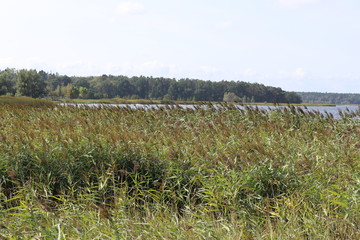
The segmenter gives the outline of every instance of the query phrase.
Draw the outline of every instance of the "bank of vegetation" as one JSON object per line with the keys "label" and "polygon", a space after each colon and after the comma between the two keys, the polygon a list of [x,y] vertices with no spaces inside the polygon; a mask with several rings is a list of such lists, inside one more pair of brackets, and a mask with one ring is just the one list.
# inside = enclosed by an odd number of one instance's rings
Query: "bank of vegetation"
{"label": "bank of vegetation", "polygon": [[352,93],[331,93],[311,92],[297,92],[296,94],[300,96],[303,102],[307,103],[320,104],[345,104],[343,105],[350,104],[360,104],[360,94]]}
{"label": "bank of vegetation", "polygon": [[272,111],[266,111],[254,108],[236,109],[230,105],[215,108],[210,105],[206,108],[187,109],[171,106],[155,109],[108,108],[104,106],[98,108],[62,106],[28,106],[0,104],[0,238],[5,239],[242,239],[359,239],[360,167],[360,112],[343,112],[337,121],[329,114],[321,114],[290,106]]}
{"label": "bank of vegetation", "polygon": [[46,97],[56,99],[108,99],[115,98],[157,100],[162,101],[208,101],[247,102],[290,103],[301,103],[301,99],[295,92],[286,92],[280,88],[254,83],[227,81],[214,82],[195,79],[175,79],[159,77],[148,77],[142,76],[138,77],[116,76],[108,75],[85,77],[70,77],[62,75],[33,70],[25,70],[6,69],[0,72],[0,95],[39,97]]}
{"label": "bank of vegetation", "polygon": [[22,97],[4,96],[0,96],[0,104],[12,105],[31,106],[55,106],[55,104],[54,102],[43,99],[37,99],[29,97]]}

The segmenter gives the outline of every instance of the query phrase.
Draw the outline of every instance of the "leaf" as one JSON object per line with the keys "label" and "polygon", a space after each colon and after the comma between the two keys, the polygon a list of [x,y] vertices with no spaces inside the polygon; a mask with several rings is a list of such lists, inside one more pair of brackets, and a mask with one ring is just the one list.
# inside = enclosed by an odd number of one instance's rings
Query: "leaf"
{"label": "leaf", "polygon": [[331,190],[327,190],[328,192],[333,194],[337,196],[340,196],[340,194],[336,192]]}
{"label": "leaf", "polygon": [[274,211],[269,211],[270,214],[276,216],[280,216],[279,213],[273,212]]}
{"label": "leaf", "polygon": [[334,200],[333,199],[332,203],[342,206],[348,208],[348,205],[346,203]]}

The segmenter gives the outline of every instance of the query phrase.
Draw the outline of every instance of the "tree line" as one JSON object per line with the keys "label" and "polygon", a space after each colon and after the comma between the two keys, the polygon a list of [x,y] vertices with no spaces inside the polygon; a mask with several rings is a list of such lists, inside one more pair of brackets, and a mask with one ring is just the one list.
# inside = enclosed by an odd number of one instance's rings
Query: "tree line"
{"label": "tree line", "polygon": [[331,93],[311,92],[297,92],[297,96],[298,95],[302,98],[303,102],[309,103],[322,104],[360,104],[360,94],[350,93]]}
{"label": "tree line", "polygon": [[91,99],[112,98],[116,97],[134,99],[174,100],[193,101],[235,101],[239,102],[302,103],[301,97],[296,92],[287,92],[277,87],[266,86],[262,84],[239,81],[222,81],[216,82],[185,78],[177,80],[173,78],[153,77],[139,76],[129,77],[121,75],[118,76],[108,75],[83,77],[60,75],[56,73],[48,73],[44,71],[31,70],[23,69],[19,70],[7,68],[7,69],[0,71],[0,95],[14,95],[35,97],[76,98]]}

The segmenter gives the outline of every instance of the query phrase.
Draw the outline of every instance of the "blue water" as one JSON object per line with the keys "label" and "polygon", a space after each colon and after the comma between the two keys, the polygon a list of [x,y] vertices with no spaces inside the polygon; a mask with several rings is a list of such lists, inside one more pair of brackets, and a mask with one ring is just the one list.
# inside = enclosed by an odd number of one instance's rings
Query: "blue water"
{"label": "blue water", "polygon": [[[340,118],[340,112],[352,113],[353,112],[360,111],[360,105],[338,105],[334,106],[299,106],[302,110],[307,111],[316,111],[321,114],[325,114],[327,113],[333,115],[335,119]],[[146,104],[61,104],[64,105],[71,105],[82,106],[95,107],[93,108],[100,107],[129,107],[133,109],[137,109],[141,108],[146,109],[155,109],[163,107],[172,107],[172,105],[158,104],[154,105]],[[286,106],[262,105],[245,105],[247,106],[253,108],[257,108],[265,110],[272,110],[278,108],[285,108]],[[194,109],[198,107],[207,108],[207,105],[187,105],[181,104],[177,105],[184,109]],[[236,105],[237,108],[241,109],[245,109],[244,105]],[[216,109],[217,107],[221,108],[221,105],[213,105]]]}

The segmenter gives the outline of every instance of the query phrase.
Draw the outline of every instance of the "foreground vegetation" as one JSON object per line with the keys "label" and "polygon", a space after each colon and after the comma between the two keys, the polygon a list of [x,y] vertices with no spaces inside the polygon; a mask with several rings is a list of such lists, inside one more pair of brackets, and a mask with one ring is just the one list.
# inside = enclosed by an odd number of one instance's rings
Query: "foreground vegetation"
{"label": "foreground vegetation", "polygon": [[228,104],[217,110],[210,105],[205,109],[182,109],[178,107],[166,107],[158,109],[101,108],[48,106],[34,107],[4,104],[0,106],[0,239],[51,239],[360,239],[360,233],[360,150],[360,110],[354,113],[344,112],[338,121],[328,114],[309,113],[292,106],[270,112],[251,108],[239,111]]}

